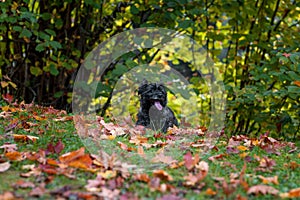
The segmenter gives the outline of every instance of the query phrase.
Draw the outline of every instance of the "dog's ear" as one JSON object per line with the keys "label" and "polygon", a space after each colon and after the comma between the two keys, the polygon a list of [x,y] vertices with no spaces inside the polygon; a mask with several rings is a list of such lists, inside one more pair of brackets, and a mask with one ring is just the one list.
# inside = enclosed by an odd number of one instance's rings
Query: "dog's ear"
{"label": "dog's ear", "polygon": [[141,84],[141,86],[144,85],[148,84],[148,81],[144,78]]}
{"label": "dog's ear", "polygon": [[145,79],[144,78],[138,89],[138,95],[140,95],[145,91],[147,86],[148,86],[148,81]]}

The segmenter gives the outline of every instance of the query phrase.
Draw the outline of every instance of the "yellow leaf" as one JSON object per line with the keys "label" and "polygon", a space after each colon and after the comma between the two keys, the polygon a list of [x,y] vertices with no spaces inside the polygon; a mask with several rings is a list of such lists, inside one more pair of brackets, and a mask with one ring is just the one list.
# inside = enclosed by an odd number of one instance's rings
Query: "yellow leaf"
{"label": "yellow leaf", "polygon": [[106,138],[108,138],[108,140],[114,140],[116,137],[116,135],[110,135]]}
{"label": "yellow leaf", "polygon": [[241,158],[245,158],[248,154],[248,152],[244,152],[239,155]]}
{"label": "yellow leaf", "polygon": [[1,82],[1,87],[4,88],[8,86],[8,82],[2,81]]}
{"label": "yellow leaf", "polygon": [[248,148],[244,146],[238,146],[237,149],[241,151],[245,151],[249,149]]}
{"label": "yellow leaf", "polygon": [[104,172],[99,172],[98,175],[99,175],[105,179],[110,179],[116,177],[117,174],[116,171],[108,170]]}
{"label": "yellow leaf", "polygon": [[11,82],[8,83],[15,89],[17,88],[17,85],[15,83]]}

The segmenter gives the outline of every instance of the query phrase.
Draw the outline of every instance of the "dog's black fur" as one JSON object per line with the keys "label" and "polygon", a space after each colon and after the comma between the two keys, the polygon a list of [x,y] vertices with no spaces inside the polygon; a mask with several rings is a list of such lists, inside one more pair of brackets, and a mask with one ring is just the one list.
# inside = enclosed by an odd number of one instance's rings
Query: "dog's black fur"
{"label": "dog's black fur", "polygon": [[156,83],[149,83],[145,80],[138,89],[138,93],[140,96],[140,109],[137,116],[138,118],[136,125],[142,125],[146,127],[149,127],[154,130],[160,130],[165,133],[168,129],[174,125],[178,126],[178,122],[173,112],[167,105],[167,93],[164,85]]}

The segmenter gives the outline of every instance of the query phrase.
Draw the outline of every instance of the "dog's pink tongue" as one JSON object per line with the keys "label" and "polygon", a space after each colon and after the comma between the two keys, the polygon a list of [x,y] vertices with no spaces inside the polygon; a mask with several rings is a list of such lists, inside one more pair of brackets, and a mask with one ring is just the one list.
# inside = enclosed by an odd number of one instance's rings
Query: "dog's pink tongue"
{"label": "dog's pink tongue", "polygon": [[159,110],[162,110],[163,108],[159,101],[155,101],[155,105],[154,103],[155,107]]}

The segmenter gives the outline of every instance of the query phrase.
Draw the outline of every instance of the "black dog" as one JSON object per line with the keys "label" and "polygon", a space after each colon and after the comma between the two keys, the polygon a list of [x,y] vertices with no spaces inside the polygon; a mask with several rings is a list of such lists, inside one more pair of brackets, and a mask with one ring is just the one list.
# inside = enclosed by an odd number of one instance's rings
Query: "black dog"
{"label": "black dog", "polygon": [[146,127],[149,127],[155,131],[160,130],[163,132],[167,131],[169,127],[173,127],[173,125],[178,126],[178,122],[173,112],[167,105],[167,93],[164,85],[156,83],[147,83],[145,80],[138,89],[138,93],[140,96],[140,109],[137,116],[138,118],[136,125],[142,125]]}

